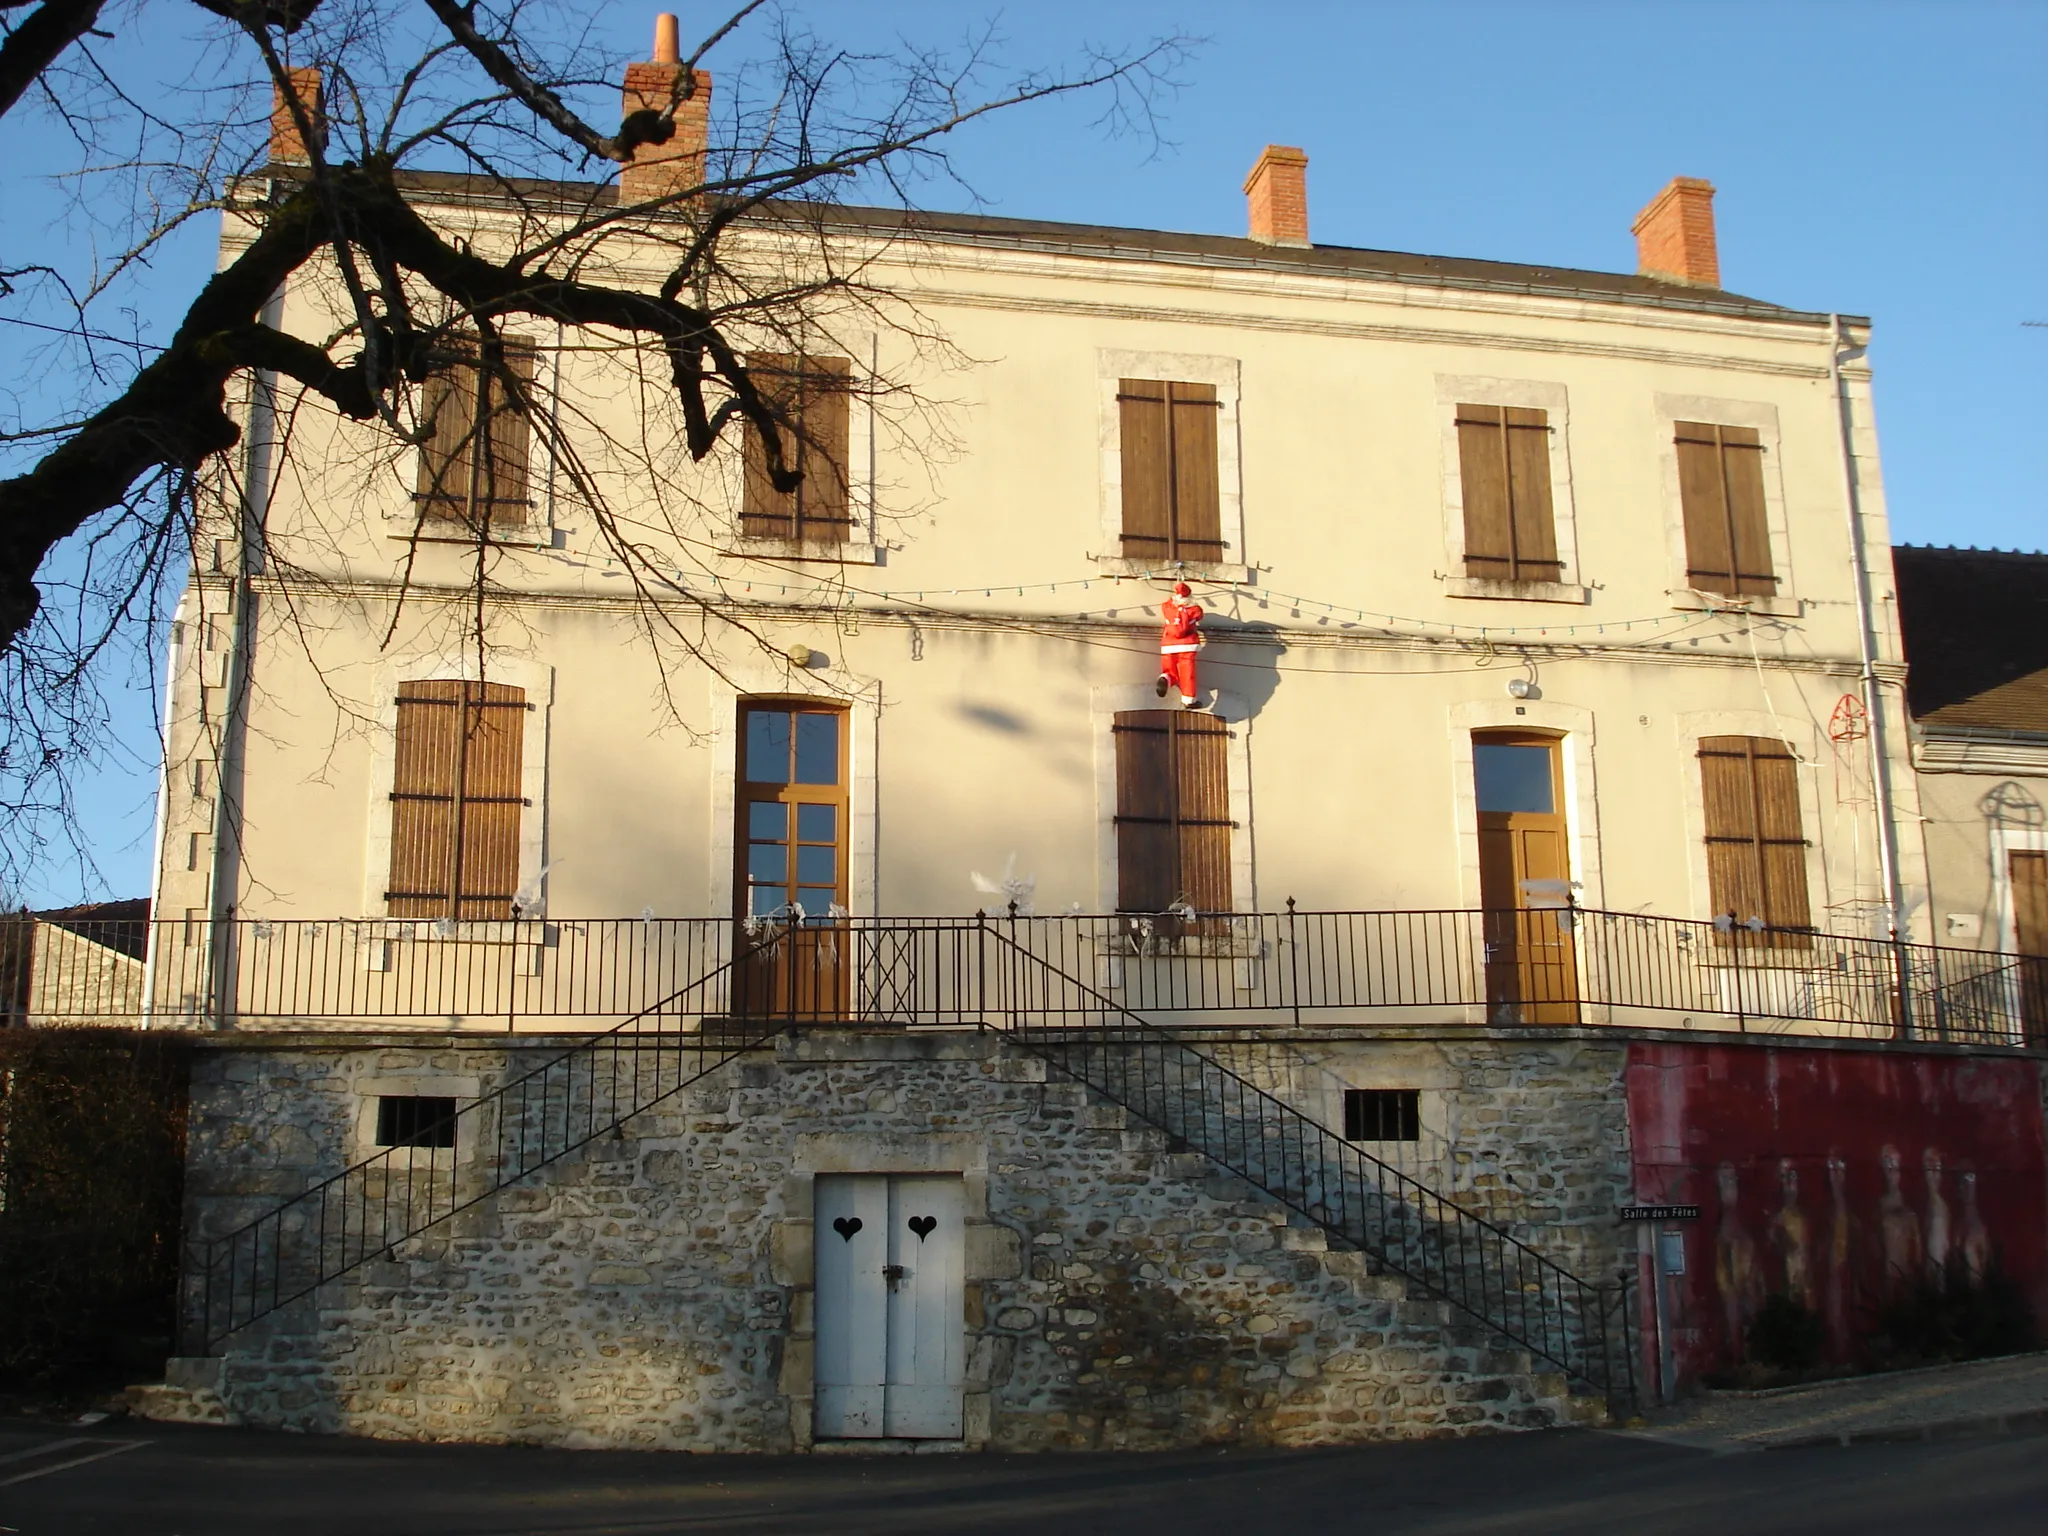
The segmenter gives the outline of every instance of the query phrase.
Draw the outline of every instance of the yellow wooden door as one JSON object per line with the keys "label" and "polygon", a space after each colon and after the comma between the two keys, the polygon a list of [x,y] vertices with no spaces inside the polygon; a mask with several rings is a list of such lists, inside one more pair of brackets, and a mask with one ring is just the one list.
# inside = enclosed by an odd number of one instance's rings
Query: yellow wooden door
{"label": "yellow wooden door", "polygon": [[1571,876],[1559,739],[1528,732],[1476,733],[1473,744],[1479,830],[1486,984],[1490,1020],[1503,1023],[1566,1024],[1579,1022],[1576,958],[1568,896]]}

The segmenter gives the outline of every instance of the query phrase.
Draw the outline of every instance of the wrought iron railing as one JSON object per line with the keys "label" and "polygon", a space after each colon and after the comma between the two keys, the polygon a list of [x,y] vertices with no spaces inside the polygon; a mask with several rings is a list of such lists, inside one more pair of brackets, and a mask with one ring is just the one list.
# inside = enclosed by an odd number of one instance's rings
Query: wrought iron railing
{"label": "wrought iron railing", "polygon": [[1020,943],[998,923],[980,980],[992,1026],[1062,1071],[1260,1188],[1277,1201],[1437,1299],[1607,1397],[1611,1413],[1622,1415],[1635,1397],[1634,1349],[1629,1320],[1629,1275],[1622,1270],[1612,1282],[1587,1281],[1509,1232],[1248,1081],[1199,1047],[1158,1027]]}
{"label": "wrought iron railing", "polygon": [[767,930],[745,952],[678,988],[648,1009],[437,1118],[405,1126],[402,1145],[387,1146],[233,1229],[195,1244],[187,1281],[194,1290],[189,1328],[198,1354],[212,1353],[229,1335],[375,1260],[510,1185],[566,1157],[792,1025],[789,1017],[733,1017],[734,992],[743,966],[776,964],[788,934]]}
{"label": "wrought iron railing", "polygon": [[[1977,1046],[2048,1046],[2048,958],[1588,909],[1297,912],[998,917],[1017,943],[1139,1013],[1191,1026],[1284,1022],[1602,1024],[1929,1040]],[[14,923],[0,941],[24,952],[2,967],[12,987],[0,1006],[26,1022],[140,1022],[262,1026],[436,1022],[451,1028],[608,1027],[649,1007],[744,947],[746,934],[727,919],[645,918],[456,923],[398,920]],[[797,967],[810,975],[799,1010],[806,1015],[883,1021],[974,1022],[952,979],[968,918],[837,918],[805,921]]]}

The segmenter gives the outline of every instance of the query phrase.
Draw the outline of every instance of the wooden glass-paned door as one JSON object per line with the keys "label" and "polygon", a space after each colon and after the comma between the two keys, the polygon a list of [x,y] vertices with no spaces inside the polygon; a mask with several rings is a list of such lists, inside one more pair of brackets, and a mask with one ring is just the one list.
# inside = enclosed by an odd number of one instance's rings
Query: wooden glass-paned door
{"label": "wooden glass-paned door", "polygon": [[2026,1043],[2036,1048],[2048,1043],[2048,850],[2011,851],[2007,859],[2015,928],[2015,945],[2025,958],[2019,963],[2021,1015]]}
{"label": "wooden glass-paned door", "polygon": [[[740,711],[735,888],[743,923],[753,919],[750,942],[760,946],[741,965],[737,989],[739,1011],[746,1014],[791,1014],[803,1018],[835,1018],[844,1015],[847,986],[845,911],[847,862],[846,717],[841,710],[784,701],[747,702]],[[764,940],[793,923],[797,931],[771,944]]]}
{"label": "wooden glass-paned door", "polygon": [[1473,737],[1487,990],[1490,1019],[1505,1023],[1577,1023],[1579,1018],[1575,951],[1569,901],[1570,862],[1559,739],[1531,733],[1487,732]]}

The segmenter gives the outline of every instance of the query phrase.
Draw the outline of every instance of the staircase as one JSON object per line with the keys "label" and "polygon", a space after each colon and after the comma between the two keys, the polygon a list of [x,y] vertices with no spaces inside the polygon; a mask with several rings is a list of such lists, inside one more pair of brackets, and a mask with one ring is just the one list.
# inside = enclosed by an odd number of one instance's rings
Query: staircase
{"label": "staircase", "polygon": [[[1386,1305],[1452,1381],[1509,1381],[1534,1416],[1577,1416],[1564,1387],[1606,1398],[1609,1413],[1625,1413],[1635,1394],[1626,1277],[1604,1284],[1582,1279],[1531,1246],[1359,1147],[989,925],[905,929],[946,951],[936,994],[951,1021],[976,1021],[1143,1123],[1174,1146],[1250,1183],[1291,1215],[1289,1246],[1351,1280],[1362,1299]],[[773,958],[793,930],[780,930],[636,1016],[494,1089],[413,1138],[422,1145],[386,1148],[199,1248],[192,1267],[197,1292],[188,1355],[215,1355],[229,1337],[607,1135],[622,1134],[626,1122],[798,1024],[798,1015],[732,1018],[735,968]],[[795,1008],[798,986],[779,999]]]}
{"label": "staircase", "polygon": [[1626,1274],[1609,1284],[1582,1279],[1513,1235],[1374,1156],[999,932],[991,932],[1002,956],[991,975],[1004,1037],[1223,1168],[1244,1178],[1343,1248],[1356,1250],[1405,1283],[1413,1305],[1444,1309],[1555,1368],[1578,1387],[1605,1397],[1610,1415],[1626,1415],[1635,1395]]}
{"label": "staircase", "polygon": [[195,1255],[196,1315],[189,1325],[188,1356],[213,1356],[231,1334],[390,1253],[398,1245],[571,1154],[749,1051],[756,1050],[790,1026],[788,1018],[727,1017],[735,968],[772,958],[791,931],[768,930],[758,944],[623,1022],[467,1104],[437,1123],[413,1128],[416,1145],[387,1147],[228,1233],[204,1242]]}

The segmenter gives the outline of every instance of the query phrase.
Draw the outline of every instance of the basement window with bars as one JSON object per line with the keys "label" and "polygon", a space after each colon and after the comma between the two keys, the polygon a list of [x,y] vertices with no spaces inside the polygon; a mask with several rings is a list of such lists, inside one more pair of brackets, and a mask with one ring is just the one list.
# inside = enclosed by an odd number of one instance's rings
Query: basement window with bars
{"label": "basement window with bars", "polygon": [[1418,1141],[1420,1137],[1419,1089],[1347,1089],[1344,1093],[1344,1136],[1349,1141]]}
{"label": "basement window with bars", "polygon": [[378,1147],[439,1149],[455,1147],[456,1100],[451,1096],[383,1095],[379,1097],[375,1140]]}

